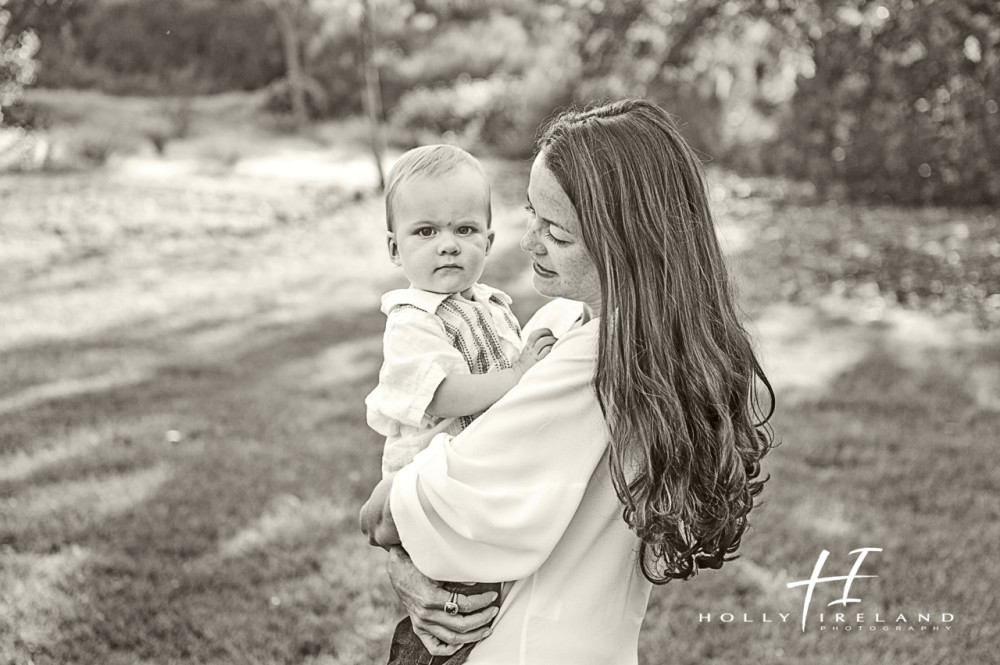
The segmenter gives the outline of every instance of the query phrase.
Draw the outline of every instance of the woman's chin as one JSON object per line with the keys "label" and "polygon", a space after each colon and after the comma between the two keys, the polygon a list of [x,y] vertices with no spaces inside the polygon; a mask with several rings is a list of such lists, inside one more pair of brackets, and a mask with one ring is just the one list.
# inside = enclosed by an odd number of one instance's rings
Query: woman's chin
{"label": "woman's chin", "polygon": [[536,272],[533,275],[533,285],[536,291],[541,295],[548,297],[562,297],[551,278],[545,277]]}

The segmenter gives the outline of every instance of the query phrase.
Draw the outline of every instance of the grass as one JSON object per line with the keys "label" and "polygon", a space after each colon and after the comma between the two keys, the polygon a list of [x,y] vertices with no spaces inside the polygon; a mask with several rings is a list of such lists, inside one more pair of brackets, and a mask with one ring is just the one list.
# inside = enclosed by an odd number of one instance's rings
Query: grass
{"label": "grass", "polygon": [[[379,294],[401,281],[383,254],[381,202],[338,181],[173,167],[198,159],[214,129],[196,122],[197,132],[159,164],[171,177],[135,161],[92,172],[9,175],[0,187],[0,663],[278,663],[345,664],[381,662],[399,609],[384,575],[384,556],[368,547],[356,528],[356,510],[378,477],[380,441],[365,425],[361,401],[374,382],[380,361]],[[808,245],[808,260],[828,260],[805,220],[830,220],[830,213],[727,174],[717,174],[719,200],[726,205],[723,228],[780,403],[774,426],[782,442],[766,461],[770,480],[737,562],[654,591],[641,638],[641,663],[989,663],[998,637],[994,591],[1000,579],[994,548],[1000,539],[1000,471],[992,461],[1000,428],[1000,341],[966,312],[917,308],[820,289],[803,298],[783,289],[775,273],[798,268],[788,251],[775,266],[775,231]],[[880,577],[855,581],[856,611],[885,616],[953,613],[952,630],[920,633],[799,631],[803,594],[785,583],[807,578],[821,550],[832,552],[823,574],[845,574],[859,547],[880,547],[862,570]],[[522,320],[538,306],[518,247],[526,164],[492,161],[498,243],[485,279],[511,292]],[[916,215],[920,234],[948,233],[959,217],[986,221],[987,213],[935,210]],[[817,588],[810,618],[842,593],[838,586]],[[899,224],[900,212],[857,208],[846,212]],[[763,623],[780,613],[791,615],[787,623]],[[280,136],[274,151],[293,154]],[[728,611],[741,621],[721,622]]]}

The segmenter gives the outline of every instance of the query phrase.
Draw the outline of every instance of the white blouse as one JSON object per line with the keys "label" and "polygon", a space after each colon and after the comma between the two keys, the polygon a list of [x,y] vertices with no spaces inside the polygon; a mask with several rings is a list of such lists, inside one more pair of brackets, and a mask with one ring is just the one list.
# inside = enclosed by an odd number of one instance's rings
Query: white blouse
{"label": "white blouse", "polygon": [[389,505],[403,545],[418,568],[433,579],[490,582],[515,581],[500,610],[491,635],[472,650],[467,665],[635,665],[638,637],[651,586],[636,567],[639,539],[627,527],[609,474],[606,426],[592,386],[596,362],[599,319],[568,331],[582,312],[580,304],[558,299],[542,308],[525,328],[550,327],[560,338],[548,357],[526,372],[520,383],[458,436],[440,435],[395,477]]}

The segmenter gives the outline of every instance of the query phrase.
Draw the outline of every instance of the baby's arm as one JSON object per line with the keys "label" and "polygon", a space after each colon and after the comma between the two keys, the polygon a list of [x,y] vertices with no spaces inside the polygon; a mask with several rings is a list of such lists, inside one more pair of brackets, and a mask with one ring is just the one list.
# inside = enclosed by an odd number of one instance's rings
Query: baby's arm
{"label": "baby's arm", "polygon": [[556,340],[550,329],[542,328],[534,331],[530,334],[521,353],[512,368],[480,374],[451,374],[445,377],[438,386],[433,398],[427,408],[427,414],[442,417],[457,417],[477,414],[487,409],[510,390],[527,370],[548,354]]}

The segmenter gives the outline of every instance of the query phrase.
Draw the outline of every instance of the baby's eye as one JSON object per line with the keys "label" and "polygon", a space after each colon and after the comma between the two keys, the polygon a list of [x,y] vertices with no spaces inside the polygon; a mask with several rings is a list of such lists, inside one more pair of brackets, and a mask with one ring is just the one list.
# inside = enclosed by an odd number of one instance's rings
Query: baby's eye
{"label": "baby's eye", "polygon": [[476,230],[475,227],[469,226],[461,226],[456,230],[457,235],[462,236],[466,236],[474,234]]}
{"label": "baby's eye", "polygon": [[416,230],[415,234],[423,238],[428,238],[433,236],[435,232],[435,229],[428,227],[423,227]]}

